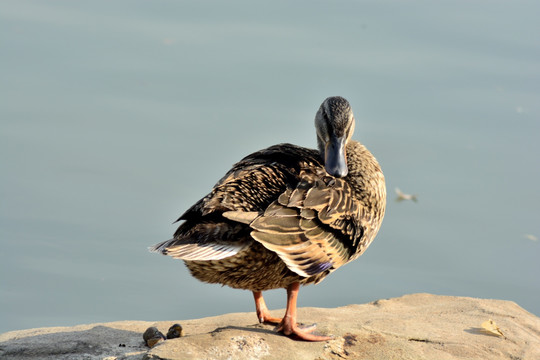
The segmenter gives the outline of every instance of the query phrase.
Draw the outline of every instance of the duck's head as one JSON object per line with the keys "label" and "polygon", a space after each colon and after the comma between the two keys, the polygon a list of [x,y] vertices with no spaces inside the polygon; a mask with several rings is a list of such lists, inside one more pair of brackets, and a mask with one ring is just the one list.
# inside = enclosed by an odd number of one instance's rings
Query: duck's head
{"label": "duck's head", "polygon": [[317,136],[318,147],[325,165],[326,172],[335,177],[345,177],[348,173],[346,157],[346,145],[353,133],[355,122],[351,107],[347,100],[338,96],[326,98],[318,110],[315,119],[315,124]]}

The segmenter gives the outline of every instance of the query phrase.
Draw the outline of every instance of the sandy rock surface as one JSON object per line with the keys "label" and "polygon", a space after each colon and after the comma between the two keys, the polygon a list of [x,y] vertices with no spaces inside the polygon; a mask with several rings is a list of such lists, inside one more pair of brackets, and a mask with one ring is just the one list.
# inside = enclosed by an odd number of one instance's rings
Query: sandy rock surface
{"label": "sandy rock surface", "polygon": [[[127,321],[53,328],[46,328],[16,331],[0,334],[0,359],[124,359],[131,360],[154,359],[387,359],[540,359],[540,319],[510,301],[416,294],[359,305],[351,305],[334,309],[302,308],[298,311],[299,320],[307,324],[317,323],[317,333],[334,335],[333,340],[317,343],[295,341],[275,333],[272,326],[257,324],[254,312],[232,314],[193,320],[175,320],[161,322]],[[173,323],[181,323],[187,336],[181,338],[163,341],[151,349],[145,346],[141,335],[149,326],[155,326],[164,334]],[[497,324],[505,337],[492,335],[482,329],[481,324],[490,319]],[[283,315],[283,309],[271,312],[276,316]]]}

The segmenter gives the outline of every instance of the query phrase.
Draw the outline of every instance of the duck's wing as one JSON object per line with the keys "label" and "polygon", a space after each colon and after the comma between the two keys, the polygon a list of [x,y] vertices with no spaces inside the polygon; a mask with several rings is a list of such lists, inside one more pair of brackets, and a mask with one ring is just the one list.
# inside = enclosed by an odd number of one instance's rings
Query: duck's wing
{"label": "duck's wing", "polygon": [[[185,212],[178,220],[183,222],[175,233],[173,239],[155,245],[149,250],[185,260],[217,260],[232,256],[243,250],[253,242],[253,238],[249,235],[252,229],[247,224],[257,216],[263,213],[266,208],[288,188],[297,184],[299,169],[303,160],[298,160],[317,156],[310,150],[287,144],[281,144],[253,153],[234,165],[230,171],[217,183],[209,194],[200,200]],[[251,220],[230,219],[226,214],[231,212],[239,212]]]}
{"label": "duck's wing", "polygon": [[282,260],[286,263],[289,269],[302,276],[307,277],[326,271],[333,271],[349,261],[362,247],[367,224],[369,220],[359,203],[354,198],[352,190],[346,181],[320,174],[305,174],[295,189],[288,189],[259,216],[249,224],[252,229],[251,236],[268,249],[277,253]]}

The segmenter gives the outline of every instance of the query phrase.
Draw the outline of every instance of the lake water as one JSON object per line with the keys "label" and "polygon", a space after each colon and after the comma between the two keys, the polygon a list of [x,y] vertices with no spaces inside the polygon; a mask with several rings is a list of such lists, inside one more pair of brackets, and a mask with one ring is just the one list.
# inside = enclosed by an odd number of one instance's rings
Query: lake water
{"label": "lake water", "polygon": [[[150,320],[188,319],[232,312],[255,311],[251,293],[202,283],[190,277],[182,262],[147,252],[147,247],[171,237],[177,226],[170,223],[211,188],[233,163],[251,152],[283,141],[315,148],[314,115],[324,97],[341,94],[351,102],[357,121],[355,137],[373,152],[384,169],[389,195],[387,214],[378,237],[362,257],[331,275],[322,284],[301,289],[298,306],[333,307],[420,292],[511,300],[540,316],[540,88],[540,3],[531,1],[359,1],[187,2],[165,1],[44,1],[5,0],[0,3],[0,332],[18,329],[131,319]],[[285,291],[277,290],[266,293],[270,309],[285,307]],[[418,202],[395,202],[395,187],[418,196]]]}

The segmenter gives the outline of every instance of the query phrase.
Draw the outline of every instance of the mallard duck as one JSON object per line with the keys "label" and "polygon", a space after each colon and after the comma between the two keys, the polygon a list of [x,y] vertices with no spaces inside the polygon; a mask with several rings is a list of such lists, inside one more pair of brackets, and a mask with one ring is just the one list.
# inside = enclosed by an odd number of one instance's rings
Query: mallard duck
{"label": "mallard duck", "polygon": [[[183,221],[171,239],[153,246],[151,250],[183,260],[192,275],[203,282],[223,284],[235,288],[252,290],[259,322],[277,325],[277,330],[288,336],[309,341],[324,341],[331,337],[312,334],[313,328],[305,329],[296,323],[296,302],[300,285],[317,284],[336,269],[360,256],[372,242],[380,227],[385,212],[386,196],[384,176],[376,159],[363,145],[350,139],[354,131],[355,121],[349,102],[341,97],[329,97],[322,103],[315,117],[318,151],[289,144],[279,144],[248,155],[233,166],[208,194],[187,210],[177,221]],[[282,319],[270,316],[261,291],[285,287],[287,291],[286,313]]]}

